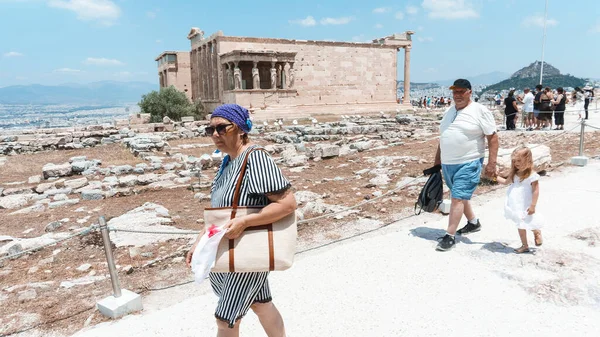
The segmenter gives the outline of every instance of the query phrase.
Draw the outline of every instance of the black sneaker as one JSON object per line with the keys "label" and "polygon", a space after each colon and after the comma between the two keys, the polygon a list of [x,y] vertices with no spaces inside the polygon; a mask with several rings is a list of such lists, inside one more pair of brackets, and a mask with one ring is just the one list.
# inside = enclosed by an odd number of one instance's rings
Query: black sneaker
{"label": "black sneaker", "polygon": [[449,250],[455,246],[455,238],[451,236],[447,233],[445,236],[438,239],[439,240],[441,239],[436,248],[436,250],[441,251],[445,251]]}
{"label": "black sneaker", "polygon": [[473,224],[469,222],[462,228],[457,231],[457,234],[462,235],[463,235],[480,231],[481,229],[481,225],[479,221],[478,219],[477,224]]}

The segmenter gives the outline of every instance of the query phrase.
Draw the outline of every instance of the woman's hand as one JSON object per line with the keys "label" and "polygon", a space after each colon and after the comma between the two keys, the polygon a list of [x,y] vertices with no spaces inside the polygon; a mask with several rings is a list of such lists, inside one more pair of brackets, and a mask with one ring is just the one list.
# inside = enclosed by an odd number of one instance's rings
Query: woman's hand
{"label": "woman's hand", "polygon": [[529,215],[533,215],[535,212],[535,207],[537,206],[533,205],[530,205],[528,209],[527,210],[527,214]]}
{"label": "woman's hand", "polygon": [[227,231],[224,235],[229,239],[234,239],[238,238],[247,227],[247,225],[246,221],[243,216],[242,218],[235,218],[228,221],[223,227],[223,229]]}
{"label": "woman's hand", "polygon": [[191,267],[191,263],[193,254],[199,242],[199,240],[196,240],[196,241],[186,255],[186,263],[187,267]]}

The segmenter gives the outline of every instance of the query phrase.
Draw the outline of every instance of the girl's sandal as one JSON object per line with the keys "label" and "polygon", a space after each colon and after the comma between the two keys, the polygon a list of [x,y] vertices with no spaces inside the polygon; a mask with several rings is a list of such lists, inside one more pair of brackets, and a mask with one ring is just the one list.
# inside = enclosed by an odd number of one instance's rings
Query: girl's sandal
{"label": "girl's sandal", "polygon": [[526,253],[530,252],[529,248],[526,246],[522,246],[519,248],[514,250],[516,254],[519,254]]}
{"label": "girl's sandal", "polygon": [[541,246],[543,243],[542,234],[541,236],[541,231],[537,230],[536,230],[532,233],[534,233],[534,237],[536,246]]}

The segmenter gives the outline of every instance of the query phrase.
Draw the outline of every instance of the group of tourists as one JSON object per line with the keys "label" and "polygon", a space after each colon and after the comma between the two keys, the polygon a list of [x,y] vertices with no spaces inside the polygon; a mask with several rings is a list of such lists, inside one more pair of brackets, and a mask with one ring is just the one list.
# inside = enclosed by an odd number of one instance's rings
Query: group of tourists
{"label": "group of tourists", "polygon": [[[510,184],[505,210],[505,217],[516,225],[522,246],[514,251],[522,254],[529,251],[526,230],[534,230],[535,245],[542,245],[541,222],[536,213],[536,206],[539,194],[538,176],[534,171],[531,151],[525,147],[518,148],[513,154],[511,169],[507,178],[499,176],[496,166],[499,143],[496,124],[492,112],[484,106],[472,100],[472,88],[468,80],[458,78],[450,88],[454,104],[447,109],[440,124],[440,139],[433,166],[422,172],[427,175],[441,171],[451,194],[451,207],[446,234],[440,238],[436,250],[447,251],[456,245],[455,235],[465,235],[481,231],[482,225],[471,204],[470,200],[479,182],[482,171],[490,178],[504,184]],[[241,216],[232,215],[222,227],[229,242],[230,260],[233,256],[231,242],[239,238],[245,230],[274,223],[295,212],[296,202],[289,182],[270,156],[259,145],[253,144],[248,136],[253,126],[247,109],[235,104],[226,104],[216,108],[211,116],[210,123],[205,129],[219,151],[226,154],[212,184],[211,193],[211,209],[228,208],[261,208],[259,212]],[[216,336],[239,336],[240,321],[250,309],[256,314],[267,336],[285,336],[284,322],[280,313],[273,303],[268,280],[269,271],[237,272],[209,272],[209,278],[213,291],[219,297],[215,314],[218,332]],[[537,104],[537,118],[541,119],[539,105],[548,100],[564,105],[564,93],[560,89],[558,98],[551,98],[550,89],[536,88]],[[205,233],[210,237],[211,231],[203,230],[187,255],[186,262],[190,266],[197,245]],[[483,166],[487,139],[489,155],[488,164]],[[467,221],[464,227],[457,229],[463,214]],[[524,104],[530,104],[532,93],[527,92]]]}
{"label": "group of tourists", "polygon": [[417,100],[416,105],[420,108],[441,108],[450,106],[452,102],[452,99],[447,97],[439,96],[441,97],[427,96],[423,96],[425,97],[421,97]]}
{"label": "group of tourists", "polygon": [[[507,97],[504,100],[504,109],[506,126],[506,130],[516,130],[516,125],[520,116],[521,120],[521,127],[527,131],[542,130],[564,130],[564,116],[569,99],[568,95],[562,87],[559,87],[555,90],[549,87],[544,87],[541,85],[537,85],[533,93],[529,88],[524,88],[524,95],[515,97],[515,90],[510,90]],[[591,87],[586,87],[582,89],[578,87],[571,93],[571,102],[574,104],[579,101],[584,101],[585,119],[588,119],[588,107],[594,95]],[[523,104],[520,109],[518,103]],[[581,113],[578,118],[582,118]]]}
{"label": "group of tourists", "polygon": [[[455,235],[465,235],[479,231],[483,228],[470,202],[472,196],[480,180],[482,169],[487,177],[500,183],[511,185],[507,192],[507,200],[505,204],[505,218],[517,226],[522,246],[514,250],[517,254],[529,252],[526,230],[533,230],[536,245],[540,246],[542,242],[541,230],[542,221],[536,213],[536,205],[539,197],[538,176],[533,169],[533,157],[530,149],[526,147],[519,147],[512,153],[511,168],[506,178],[500,176],[496,167],[499,144],[494,117],[491,111],[481,104],[471,100],[472,89],[469,80],[457,79],[451,87],[455,104],[447,110],[442,119],[440,126],[441,135],[434,162],[434,166],[422,172],[426,175],[442,171],[445,183],[450,190],[451,202],[447,231],[435,249],[446,252],[456,245]],[[483,166],[486,144],[486,139],[489,153],[487,165]],[[458,230],[459,223],[464,214],[468,222]],[[515,107],[512,100],[509,105]],[[530,96],[526,100],[532,100]]]}

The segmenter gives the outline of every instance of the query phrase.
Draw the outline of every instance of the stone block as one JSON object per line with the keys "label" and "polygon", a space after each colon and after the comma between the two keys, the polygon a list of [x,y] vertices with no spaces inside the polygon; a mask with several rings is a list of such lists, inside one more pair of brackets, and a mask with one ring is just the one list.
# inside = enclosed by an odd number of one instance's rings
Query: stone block
{"label": "stone block", "polygon": [[571,158],[571,163],[572,165],[581,166],[586,166],[588,163],[588,157],[582,156],[576,156]]}
{"label": "stone block", "polygon": [[97,189],[94,189],[90,190],[83,190],[81,193],[81,198],[84,200],[100,200],[104,198],[104,194],[102,190]]}
{"label": "stone block", "polygon": [[72,170],[71,164],[67,163],[55,165],[57,164],[54,164],[50,163],[43,166],[42,171],[44,179],[48,179],[54,177],[61,177],[68,176],[72,175],[73,171]]}
{"label": "stone block", "polygon": [[79,203],[80,199],[69,199],[65,200],[52,202],[51,201],[48,205],[49,208],[52,209],[64,206],[73,205]]}
{"label": "stone block", "polygon": [[446,215],[449,214],[450,211],[451,201],[447,199],[444,199],[438,208],[440,212]]}
{"label": "stone block", "polygon": [[143,309],[142,300],[140,295],[125,289],[120,290],[122,293],[120,297],[110,296],[103,299],[97,302],[97,309],[104,315],[113,319],[121,317],[133,312],[139,311]]}

